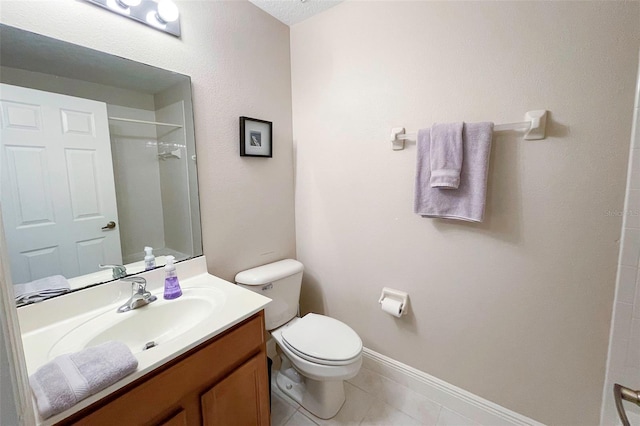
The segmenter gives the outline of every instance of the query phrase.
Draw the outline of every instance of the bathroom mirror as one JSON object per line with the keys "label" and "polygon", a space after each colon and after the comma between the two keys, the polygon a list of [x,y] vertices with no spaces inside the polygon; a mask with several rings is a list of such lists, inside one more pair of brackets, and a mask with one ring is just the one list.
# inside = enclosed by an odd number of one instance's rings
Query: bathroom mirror
{"label": "bathroom mirror", "polygon": [[99,268],[99,264],[125,264],[128,275],[144,271],[144,246],[152,247],[157,266],[163,265],[166,254],[181,260],[202,255],[202,245],[197,180],[193,115],[190,77],[0,24],[0,178],[0,200],[13,283],[19,284],[58,275],[65,276],[73,290],[113,280],[113,270]]}

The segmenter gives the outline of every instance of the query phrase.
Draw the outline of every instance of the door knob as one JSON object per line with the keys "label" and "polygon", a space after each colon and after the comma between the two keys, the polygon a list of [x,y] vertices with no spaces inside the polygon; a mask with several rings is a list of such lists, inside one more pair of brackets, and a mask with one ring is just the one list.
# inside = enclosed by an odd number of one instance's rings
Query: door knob
{"label": "door knob", "polygon": [[104,230],[113,229],[116,227],[116,223],[113,221],[111,221],[107,223],[108,224],[100,229]]}

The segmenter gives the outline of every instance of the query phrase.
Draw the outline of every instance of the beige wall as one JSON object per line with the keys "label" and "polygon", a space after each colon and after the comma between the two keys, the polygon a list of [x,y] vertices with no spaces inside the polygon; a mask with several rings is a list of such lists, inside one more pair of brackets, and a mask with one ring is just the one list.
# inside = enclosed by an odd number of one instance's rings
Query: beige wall
{"label": "beige wall", "polygon": [[[204,249],[210,272],[230,280],[239,270],[295,255],[293,193],[289,28],[246,1],[177,1],[181,13],[182,39],[175,38],[82,1],[53,0],[45,1],[0,1],[0,22],[185,74],[192,77],[196,133],[200,199]],[[274,159],[239,158],[239,124],[237,118],[242,115],[274,121]]]}
{"label": "beige wall", "polygon": [[[352,2],[344,3],[291,28],[294,141],[296,152],[296,220],[297,256],[306,266],[302,309],[325,312],[353,326],[368,347],[537,420],[553,424],[598,424],[622,218],[605,212],[622,210],[639,42],[639,3],[603,2]],[[389,137],[391,127],[404,126],[411,131],[435,122],[492,120],[497,123],[521,121],[526,110],[544,108],[552,112],[546,141],[524,141],[515,133],[494,137],[485,223],[477,225],[420,218],[412,213],[416,146],[410,142],[404,151],[392,152]],[[410,292],[411,314],[399,320],[382,313],[376,302],[384,285]]]}

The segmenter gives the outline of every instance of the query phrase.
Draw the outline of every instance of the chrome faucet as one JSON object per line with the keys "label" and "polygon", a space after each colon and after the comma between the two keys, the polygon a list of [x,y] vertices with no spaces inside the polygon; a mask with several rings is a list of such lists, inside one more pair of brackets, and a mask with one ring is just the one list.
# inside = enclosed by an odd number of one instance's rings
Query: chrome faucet
{"label": "chrome faucet", "polygon": [[122,278],[122,281],[128,281],[132,283],[132,296],[126,303],[118,308],[116,312],[123,313],[144,306],[158,299],[156,297],[146,290],[146,279],[138,276],[128,277]]}
{"label": "chrome faucet", "polygon": [[126,267],[122,265],[108,264],[98,264],[99,268],[104,269],[111,268],[112,270],[112,275],[114,279],[120,279],[126,277],[127,275]]}

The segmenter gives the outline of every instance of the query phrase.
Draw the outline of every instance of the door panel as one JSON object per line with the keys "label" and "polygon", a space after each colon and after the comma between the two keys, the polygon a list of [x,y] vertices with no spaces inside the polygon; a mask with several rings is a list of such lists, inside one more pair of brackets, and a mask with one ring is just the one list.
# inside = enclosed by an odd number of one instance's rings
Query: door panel
{"label": "door panel", "polygon": [[35,276],[47,276],[59,274],[62,274],[60,250],[59,246],[52,246],[23,252],[21,257],[23,270]]}
{"label": "door panel", "polygon": [[76,247],[76,251],[78,258],[80,274],[87,274],[95,271],[95,268],[91,266],[106,262],[105,261],[106,255],[105,238],[101,237],[95,239],[77,242]]}
{"label": "door panel", "polygon": [[99,263],[122,263],[119,229],[101,230],[108,221],[118,222],[106,103],[2,84],[0,90],[1,192],[1,203],[14,283],[25,282],[51,275],[60,274],[70,277],[97,271]]}
{"label": "door panel", "polygon": [[22,228],[37,225],[54,225],[54,218],[49,177],[47,170],[46,152],[44,147],[34,147],[6,146],[7,165],[10,177],[11,190],[15,196],[14,211],[16,226]]}
{"label": "door panel", "polygon": [[97,217],[104,218],[98,197],[99,195],[95,157],[95,152],[91,150],[65,149],[70,196],[72,209],[72,216],[74,220],[80,220]]}
{"label": "door panel", "polygon": [[3,121],[6,129],[31,130],[41,131],[41,121],[42,123],[40,107],[38,105],[7,101],[3,101]]}
{"label": "door panel", "polygon": [[88,136],[95,136],[95,122],[93,114],[79,111],[73,111],[62,109],[61,108],[62,128],[64,134],[73,133]]}

